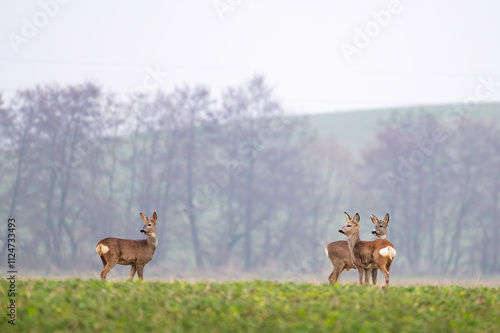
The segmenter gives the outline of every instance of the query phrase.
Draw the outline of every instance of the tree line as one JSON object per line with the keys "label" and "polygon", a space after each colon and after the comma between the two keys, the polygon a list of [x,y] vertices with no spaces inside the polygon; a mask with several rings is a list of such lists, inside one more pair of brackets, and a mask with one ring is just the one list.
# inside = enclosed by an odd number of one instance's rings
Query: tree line
{"label": "tree line", "polygon": [[[170,91],[122,97],[91,83],[67,86],[51,84],[20,90],[10,99],[0,98],[0,121],[1,215],[18,219],[18,252],[24,269],[40,274],[93,272],[102,269],[94,249],[98,240],[108,236],[141,239],[139,211],[149,215],[155,210],[158,215],[158,247],[153,264],[158,273],[196,269],[256,272],[287,272],[295,276],[318,273],[330,265],[323,248],[330,241],[343,239],[336,230],[342,225],[343,211],[361,212],[367,239],[371,228],[369,214],[391,214],[389,237],[399,251],[392,271],[410,274],[496,274],[500,272],[498,223],[500,182],[498,176],[500,141],[499,124],[483,119],[458,115],[449,123],[431,110],[394,112],[390,119],[382,120],[373,139],[360,151],[339,143],[333,132],[330,136],[318,136],[308,117],[290,116],[263,77],[255,77],[245,82],[228,88],[217,99],[205,86],[180,86]],[[5,239],[1,239],[2,250],[5,254]]]}

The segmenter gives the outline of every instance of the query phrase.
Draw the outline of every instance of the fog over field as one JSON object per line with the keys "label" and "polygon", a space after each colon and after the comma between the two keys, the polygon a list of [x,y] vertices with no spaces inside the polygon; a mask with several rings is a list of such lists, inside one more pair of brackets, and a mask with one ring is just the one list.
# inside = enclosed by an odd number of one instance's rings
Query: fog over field
{"label": "fog over field", "polygon": [[[14,233],[18,277],[98,278],[103,267],[95,246],[104,237],[143,239],[141,212],[150,217],[156,211],[158,248],[144,271],[145,280],[219,281],[265,279],[280,281],[326,283],[333,267],[324,250],[329,242],[348,239],[338,231],[345,222],[344,213],[360,213],[361,240],[373,240],[371,214],[381,219],[389,213],[388,237],[398,251],[391,268],[391,285],[430,285],[498,286],[500,282],[500,44],[496,43],[500,24],[493,15],[500,9],[496,1],[399,1],[325,2],[247,1],[150,1],[143,3],[44,0],[0,4],[0,216],[5,226],[0,229],[0,257],[8,258],[8,233]],[[128,278],[130,268],[117,265],[107,276],[112,281]],[[340,283],[357,283],[357,270],[342,273]],[[6,232],[9,217],[15,219],[16,228]]]}

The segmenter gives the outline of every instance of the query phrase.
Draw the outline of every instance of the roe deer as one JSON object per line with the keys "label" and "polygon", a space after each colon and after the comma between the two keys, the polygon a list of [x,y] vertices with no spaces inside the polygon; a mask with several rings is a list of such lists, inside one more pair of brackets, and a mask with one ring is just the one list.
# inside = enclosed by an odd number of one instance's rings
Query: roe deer
{"label": "roe deer", "polygon": [[102,261],[104,268],[101,274],[101,279],[106,281],[106,275],[116,264],[125,265],[132,265],[129,278],[131,281],[137,271],[139,279],[143,280],[143,269],[146,264],[151,261],[157,246],[156,227],[157,215],[155,211],[150,219],[140,212],[144,225],[140,232],[148,236],[147,239],[136,240],[113,238],[105,238],[97,243],[96,250]]}
{"label": "roe deer", "polygon": [[[336,241],[328,244],[325,249],[326,254],[331,261],[334,268],[328,279],[329,283],[337,282],[341,273],[342,273],[344,269],[348,271],[352,268],[356,268],[351,258],[351,254],[348,246],[347,241],[342,240],[340,241]],[[377,239],[386,239],[389,216],[387,213],[383,221],[379,220],[373,215],[371,215],[372,222],[375,224],[372,233]],[[373,284],[376,285],[377,281],[377,268],[371,270]]]}
{"label": "roe deer", "polygon": [[345,225],[338,231],[347,236],[348,240],[347,241],[353,263],[357,267],[359,275],[359,280],[360,284],[363,284],[363,273],[365,276],[365,283],[368,283],[369,276],[368,275],[369,270],[374,269],[380,269],[386,278],[386,286],[389,286],[389,272],[393,259],[396,255],[396,250],[392,243],[385,239],[379,239],[372,241],[361,241],[359,237],[359,220],[360,218],[358,213],[356,213],[353,219],[346,213],[344,213],[347,221]]}
{"label": "roe deer", "polygon": [[[374,229],[372,230],[372,234],[378,239],[387,239],[387,231],[389,220],[389,215],[387,212],[383,220],[380,220],[372,214],[371,216],[371,220],[374,225]],[[371,271],[373,285],[377,285],[377,273],[378,269],[374,267]]]}

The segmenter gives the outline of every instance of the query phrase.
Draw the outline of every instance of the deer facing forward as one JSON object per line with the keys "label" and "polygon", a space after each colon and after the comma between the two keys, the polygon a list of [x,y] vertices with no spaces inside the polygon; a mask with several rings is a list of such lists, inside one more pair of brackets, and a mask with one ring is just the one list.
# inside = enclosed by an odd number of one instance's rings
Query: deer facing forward
{"label": "deer facing forward", "polygon": [[[326,254],[332,263],[333,267],[333,272],[329,275],[328,280],[330,284],[338,281],[341,273],[345,270],[349,271],[351,269],[356,267],[351,259],[351,255],[347,241],[343,240],[339,240],[328,244],[325,249]],[[374,225],[374,228],[371,233],[378,239],[386,239],[387,235],[389,219],[389,214],[387,213],[384,218],[384,220],[380,220],[372,214],[371,219]],[[377,274],[378,268],[371,269],[372,282],[375,286],[377,282]]]}
{"label": "deer facing forward", "polygon": [[132,265],[129,278],[131,281],[137,271],[139,279],[143,280],[143,270],[145,265],[152,260],[155,251],[157,246],[156,227],[157,215],[155,211],[150,219],[142,213],[139,213],[144,223],[144,227],[139,231],[149,237],[145,239],[136,240],[113,238],[105,238],[97,243],[96,250],[102,261],[104,268],[100,275],[102,280],[106,280],[106,276],[111,269],[117,264],[124,265]]}
{"label": "deer facing forward", "polygon": [[369,278],[368,272],[373,269],[380,269],[386,279],[386,286],[389,286],[389,272],[393,259],[396,255],[396,250],[392,243],[385,239],[379,239],[370,242],[366,241],[361,241],[359,237],[359,222],[360,218],[358,213],[352,218],[346,213],[344,213],[347,221],[343,227],[338,231],[347,236],[348,240],[347,241],[348,245],[354,265],[357,267],[359,275],[359,280],[360,284],[363,284],[363,275],[365,275],[365,283],[367,283]]}

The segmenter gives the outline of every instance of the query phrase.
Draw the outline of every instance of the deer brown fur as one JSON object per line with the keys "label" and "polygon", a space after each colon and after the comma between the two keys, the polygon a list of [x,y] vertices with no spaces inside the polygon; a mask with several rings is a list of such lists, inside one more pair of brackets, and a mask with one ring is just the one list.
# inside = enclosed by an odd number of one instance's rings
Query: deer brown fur
{"label": "deer brown fur", "polygon": [[147,239],[136,240],[113,238],[105,238],[97,243],[96,250],[102,261],[104,268],[101,274],[101,279],[106,281],[106,275],[116,264],[125,265],[132,265],[131,269],[129,279],[133,279],[136,271],[139,279],[143,279],[143,270],[145,265],[152,260],[155,251],[157,246],[156,227],[157,215],[155,211],[150,219],[140,212],[144,225],[140,232],[146,235]]}
{"label": "deer brown fur", "polygon": [[343,227],[338,231],[347,236],[348,247],[349,247],[351,254],[351,258],[358,271],[360,284],[363,284],[363,274],[365,277],[365,283],[367,283],[369,278],[368,273],[371,270],[375,268],[381,270],[386,279],[386,286],[389,286],[389,274],[391,265],[396,253],[394,245],[386,239],[378,239],[370,242],[366,241],[361,241],[359,237],[359,215],[357,212],[352,219],[347,213],[344,213],[347,221]]}
{"label": "deer brown fur", "polygon": [[[356,267],[351,258],[351,253],[347,241],[342,240],[330,243],[327,245],[325,251],[331,262],[334,268],[331,274],[329,275],[328,280],[330,284],[338,281],[341,273],[345,270],[349,271],[351,269]],[[380,220],[373,215],[370,216],[374,226],[372,233],[377,239],[385,239],[387,235],[387,231],[389,220],[389,214],[385,214],[384,220]],[[375,268],[371,270],[372,281],[375,286],[377,282],[377,269]]]}
{"label": "deer brown fur", "polygon": [[333,266],[333,272],[329,275],[328,280],[330,284],[338,281],[341,273],[345,270],[349,271],[350,269],[355,268],[354,264],[351,258],[351,254],[348,246],[347,241],[340,240],[330,243],[326,246],[325,251],[331,262]]}

